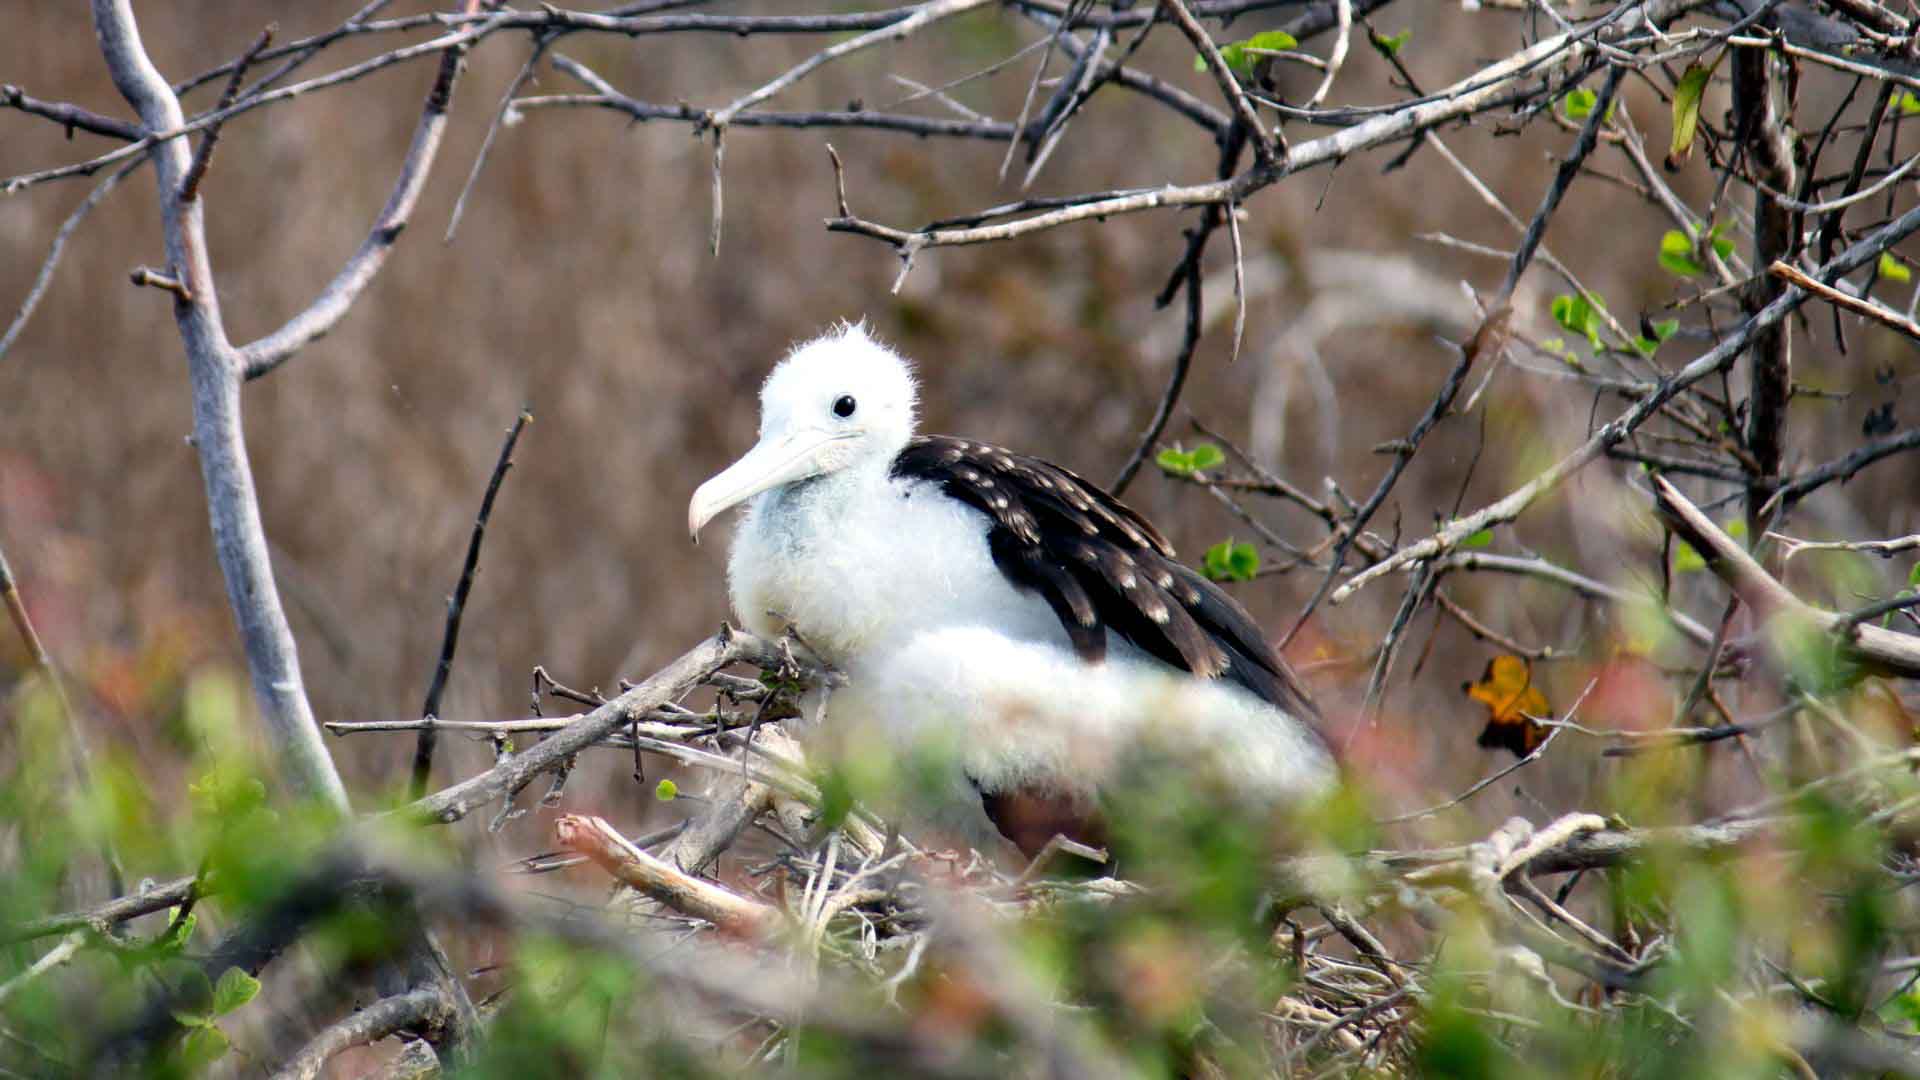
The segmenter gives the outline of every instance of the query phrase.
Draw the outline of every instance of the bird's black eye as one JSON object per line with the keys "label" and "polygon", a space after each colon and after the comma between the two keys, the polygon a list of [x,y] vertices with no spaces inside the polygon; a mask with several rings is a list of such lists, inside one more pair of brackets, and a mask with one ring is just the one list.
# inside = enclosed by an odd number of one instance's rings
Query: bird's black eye
{"label": "bird's black eye", "polygon": [[856,406],[855,399],[850,395],[842,395],[833,403],[833,411],[836,416],[844,419],[851,416],[855,412]]}

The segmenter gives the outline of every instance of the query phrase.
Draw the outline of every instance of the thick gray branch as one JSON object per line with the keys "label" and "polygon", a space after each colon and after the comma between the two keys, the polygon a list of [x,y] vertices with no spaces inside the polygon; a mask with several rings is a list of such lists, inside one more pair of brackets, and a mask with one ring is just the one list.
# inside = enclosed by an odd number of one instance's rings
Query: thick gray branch
{"label": "thick gray branch", "polygon": [[[193,398],[193,443],[199,453],[216,555],[246,654],[252,686],[279,757],[283,776],[299,792],[346,814],[349,804],[338,774],[322,742],[302,682],[295,644],[277,593],[242,428],[240,409],[241,365],[222,325],[204,231],[204,200],[177,197],[192,160],[188,142],[174,138],[151,146],[169,275],[186,287],[186,294],[175,293],[174,310],[187,355]],[[183,124],[179,101],[145,52],[128,0],[92,0],[93,19],[102,53],[114,82],[150,132],[175,130]]]}

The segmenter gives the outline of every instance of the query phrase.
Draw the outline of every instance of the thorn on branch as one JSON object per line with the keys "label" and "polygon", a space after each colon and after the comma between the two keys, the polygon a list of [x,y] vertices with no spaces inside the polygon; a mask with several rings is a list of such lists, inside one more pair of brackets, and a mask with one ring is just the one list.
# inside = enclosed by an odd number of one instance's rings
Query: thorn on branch
{"label": "thorn on branch", "polygon": [[153,287],[173,293],[180,304],[191,304],[194,300],[194,295],[186,285],[171,275],[144,266],[136,268],[129,276],[131,283],[136,286]]}
{"label": "thorn on branch", "polygon": [[[178,198],[181,203],[191,202],[197,198],[199,186],[210,164],[212,154],[222,131],[224,120],[218,120],[207,128],[180,186]],[[250,65],[269,45],[278,26],[271,22],[256,38],[247,51],[236,63],[216,107],[216,112],[224,112],[234,104],[242,81]]]}

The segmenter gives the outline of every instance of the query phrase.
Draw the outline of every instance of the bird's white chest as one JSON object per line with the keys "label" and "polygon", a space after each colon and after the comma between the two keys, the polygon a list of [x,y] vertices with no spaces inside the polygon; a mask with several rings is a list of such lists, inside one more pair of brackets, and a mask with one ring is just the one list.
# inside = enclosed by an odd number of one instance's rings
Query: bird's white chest
{"label": "bird's white chest", "polygon": [[991,625],[1001,632],[1031,640],[1064,643],[1067,639],[1044,600],[1014,588],[994,565],[986,540],[988,524],[984,516],[924,482],[899,480],[882,474],[833,475],[758,496],[736,533],[728,565],[731,594],[737,618],[756,633],[777,634],[791,626],[824,658],[842,667],[924,629],[955,625]]}

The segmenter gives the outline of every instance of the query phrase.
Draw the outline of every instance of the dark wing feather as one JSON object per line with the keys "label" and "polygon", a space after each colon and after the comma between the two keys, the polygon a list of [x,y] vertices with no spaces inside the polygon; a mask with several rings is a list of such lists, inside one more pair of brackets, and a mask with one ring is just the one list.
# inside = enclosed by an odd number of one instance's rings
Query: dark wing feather
{"label": "dark wing feather", "polygon": [[1270,703],[1302,717],[1317,716],[1310,700],[1247,611],[1224,591],[1175,559],[1172,546],[1150,523],[1097,487],[1065,468],[984,444],[942,436],[921,436],[909,443],[892,465],[893,476],[937,483],[945,494],[984,512],[989,521],[987,540],[994,563],[1015,586],[1042,595],[1062,623],[1079,656],[1102,660],[1108,630],[1171,666],[1205,678],[1229,678]]}

